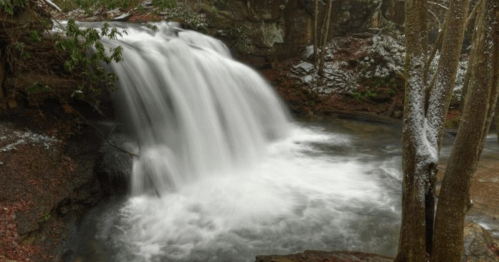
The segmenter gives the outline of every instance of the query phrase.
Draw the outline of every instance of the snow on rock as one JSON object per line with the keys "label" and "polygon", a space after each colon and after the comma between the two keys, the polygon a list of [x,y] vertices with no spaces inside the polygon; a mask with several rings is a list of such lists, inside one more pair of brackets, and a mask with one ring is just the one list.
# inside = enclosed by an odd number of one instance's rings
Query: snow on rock
{"label": "snow on rock", "polygon": [[361,70],[359,70],[359,76],[366,78],[374,77],[381,78],[391,77],[395,72],[404,72],[405,47],[399,42],[390,36],[378,35],[372,36],[372,45],[367,49],[367,53],[363,60],[359,62]]}
{"label": "snow on rock", "polygon": [[308,84],[312,82],[313,78],[311,75],[308,75],[304,77],[303,76],[302,81],[307,84]]}
{"label": "snow on rock", "polygon": [[295,68],[303,70],[305,73],[309,73],[314,67],[314,65],[310,63],[306,62],[301,62],[301,63],[295,66]]}
{"label": "snow on rock", "polygon": [[17,149],[16,146],[26,144],[34,145],[35,144],[42,145],[47,151],[52,144],[59,142],[60,141],[54,138],[46,135],[34,133],[28,130],[26,131],[20,131],[10,127],[4,124],[1,124],[0,129],[0,152],[6,152]]}
{"label": "snow on rock", "polygon": [[[370,37],[351,36],[335,38],[328,43],[326,50],[323,78],[318,76],[318,65],[314,65],[306,61],[299,61],[290,68],[288,77],[299,80],[311,90],[320,94],[329,94],[333,93],[344,94],[354,94],[358,89],[361,83],[373,78],[384,79],[390,79],[395,78],[397,72],[403,72],[404,68],[405,49],[402,43],[390,36],[382,35],[370,35]],[[313,53],[313,46],[308,46],[302,55],[308,61]]]}
{"label": "snow on rock", "polygon": [[314,51],[314,45],[311,45],[307,46],[302,54],[302,59],[307,60],[313,55]]}

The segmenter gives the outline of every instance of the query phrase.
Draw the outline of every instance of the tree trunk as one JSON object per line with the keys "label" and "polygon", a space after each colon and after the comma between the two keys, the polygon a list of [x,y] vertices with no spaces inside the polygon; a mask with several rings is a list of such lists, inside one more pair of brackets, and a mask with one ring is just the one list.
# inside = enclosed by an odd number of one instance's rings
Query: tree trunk
{"label": "tree trunk", "polygon": [[321,76],[325,75],[324,74],[324,61],[326,53],[326,46],[329,33],[329,28],[331,20],[331,16],[332,6],[333,0],[329,0],[328,7],[326,22],[325,27],[325,32],[323,32],[322,39],[321,55],[320,58],[318,74]]}
{"label": "tree trunk", "polygon": [[459,60],[461,47],[464,36],[464,28],[469,0],[451,0],[446,20],[451,22],[445,22],[442,37],[441,56],[437,71],[428,89],[426,89],[426,78],[427,66],[430,61],[426,59],[427,33],[426,22],[427,4],[425,0],[412,0],[406,2],[406,70],[408,77],[406,88],[404,125],[403,134],[403,170],[404,174],[402,223],[398,254],[395,261],[425,261],[432,252],[433,244],[433,230],[435,203],[435,187],[438,159],[444,128],[445,119],[450,102]]}
{"label": "tree trunk", "polygon": [[421,147],[421,134],[424,127],[424,115],[425,91],[424,72],[427,50],[427,0],[406,0],[406,72],[407,78],[405,96],[403,138],[403,169],[402,220],[398,252],[395,262],[422,262],[426,261],[425,232],[425,205],[424,200],[427,170],[423,164],[418,160],[427,158],[421,154],[425,152]]}
{"label": "tree trunk", "polygon": [[483,17],[478,26],[478,44],[475,56],[476,63],[471,74],[469,93],[465,103],[463,116],[445,174],[440,194],[436,218],[434,241],[434,249],[431,262],[457,262],[461,261],[464,243],[463,238],[464,220],[469,198],[469,194],[472,177],[475,172],[488,131],[496,105],[499,84],[497,80],[499,76],[499,8],[496,0],[487,0],[481,12]]}
{"label": "tree trunk", "polygon": [[436,152],[436,161],[429,166],[428,183],[425,200],[426,206],[426,251],[430,256],[432,252],[432,248],[435,208],[435,188],[438,163],[438,155],[440,151],[446,118],[451,99],[460,58],[461,49],[464,37],[465,27],[468,12],[469,0],[454,0],[450,2],[449,9],[446,20],[452,22],[446,22],[442,45],[441,50],[441,54],[434,80],[429,87],[429,96],[428,103],[425,114],[427,122],[426,133],[426,137],[431,146]]}
{"label": "tree trunk", "polygon": [[319,10],[318,6],[319,4],[319,0],[315,0],[314,22],[313,33],[314,37],[314,41],[313,43],[314,47],[313,62],[316,63],[318,59],[318,36],[318,18]]}

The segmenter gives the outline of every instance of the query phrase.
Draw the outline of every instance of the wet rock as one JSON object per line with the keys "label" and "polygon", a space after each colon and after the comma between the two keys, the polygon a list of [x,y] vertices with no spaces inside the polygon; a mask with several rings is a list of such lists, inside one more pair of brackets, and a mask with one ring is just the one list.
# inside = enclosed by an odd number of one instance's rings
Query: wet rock
{"label": "wet rock", "polygon": [[364,253],[360,252],[342,251],[335,251],[331,252],[323,251],[305,251],[301,253],[289,255],[282,255],[276,256],[272,255],[266,256],[257,256],[255,262],[320,262],[324,261],[345,262],[391,262],[394,258],[372,254]]}
{"label": "wet rock", "polygon": [[129,191],[129,182],[131,178],[131,173],[133,162],[133,157],[132,153],[127,151],[125,143],[128,139],[124,136],[119,134],[113,134],[104,144],[99,151],[99,155],[94,168],[94,172],[100,183],[103,193],[107,196],[118,196],[127,194]]}

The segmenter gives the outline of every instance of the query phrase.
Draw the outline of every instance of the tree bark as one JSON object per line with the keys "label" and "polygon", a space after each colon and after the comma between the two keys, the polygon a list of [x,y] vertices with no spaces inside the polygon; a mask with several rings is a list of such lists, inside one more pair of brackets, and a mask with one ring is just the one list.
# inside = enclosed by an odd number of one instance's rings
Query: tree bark
{"label": "tree bark", "polygon": [[331,18],[332,4],[333,0],[329,0],[325,28],[325,32],[323,32],[322,39],[321,55],[320,58],[318,74],[321,76],[325,75],[324,74],[324,61],[326,53],[326,46],[329,33],[329,28],[331,20]]}
{"label": "tree bark", "polygon": [[426,205],[426,252],[431,255],[433,244],[433,236],[435,208],[435,188],[438,163],[438,155],[440,151],[445,124],[445,120],[447,115],[454,87],[461,52],[468,12],[469,0],[454,0],[450,2],[446,20],[448,21],[452,20],[452,23],[446,21],[445,26],[440,58],[434,80],[429,87],[429,96],[428,103],[425,114],[427,122],[426,137],[432,148],[436,149],[437,155],[436,162],[429,164],[428,185],[425,201]]}
{"label": "tree bark", "polygon": [[475,56],[476,62],[471,73],[469,93],[465,103],[463,116],[445,174],[440,194],[436,218],[434,241],[434,249],[431,262],[456,262],[461,261],[463,250],[463,233],[466,208],[468,204],[471,181],[476,169],[497,102],[499,67],[499,3],[495,0],[487,0],[481,11],[483,16],[477,30],[478,44]]}
{"label": "tree bark", "polygon": [[407,78],[406,85],[404,111],[403,144],[403,167],[402,220],[398,252],[395,262],[422,262],[426,261],[425,218],[425,178],[427,173],[424,166],[419,163],[419,159],[424,159],[422,145],[420,139],[424,124],[425,85],[424,78],[424,69],[426,60],[427,48],[427,0],[406,0],[406,7],[406,72]]}
{"label": "tree bark", "polygon": [[313,30],[314,40],[314,47],[313,62],[316,63],[318,59],[318,18],[319,10],[318,6],[319,4],[319,0],[315,0],[314,20],[314,26]]}
{"label": "tree bark", "polygon": [[442,38],[441,56],[437,70],[430,86],[426,88],[426,75],[430,59],[426,60],[427,34],[426,22],[427,4],[425,0],[412,0],[406,2],[406,70],[408,77],[406,84],[406,92],[404,112],[403,147],[403,170],[404,174],[402,223],[398,254],[395,261],[426,261],[427,257],[431,255],[433,247],[433,230],[435,203],[435,186],[438,160],[444,128],[444,124],[451,97],[458,66],[466,19],[469,0],[451,0],[446,20],[451,22],[444,22]]}

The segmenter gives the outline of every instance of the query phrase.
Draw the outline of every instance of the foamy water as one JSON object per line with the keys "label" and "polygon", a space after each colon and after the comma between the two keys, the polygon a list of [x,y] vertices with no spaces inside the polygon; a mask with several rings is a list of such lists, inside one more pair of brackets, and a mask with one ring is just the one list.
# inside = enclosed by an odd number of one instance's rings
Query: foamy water
{"label": "foamy water", "polygon": [[[256,255],[293,253],[309,249],[336,250],[341,249],[368,251],[393,255],[397,237],[399,209],[398,200],[388,193],[383,170],[392,168],[393,161],[367,163],[352,156],[331,156],[318,145],[349,147],[352,143],[348,135],[329,134],[299,127],[295,127],[288,138],[271,143],[267,148],[264,161],[253,167],[226,173],[213,174],[160,197],[150,194],[135,196],[127,200],[111,220],[120,230],[111,234],[101,234],[101,239],[112,239],[116,249],[112,255],[122,261],[252,261]],[[102,227],[110,227],[103,220]]]}

